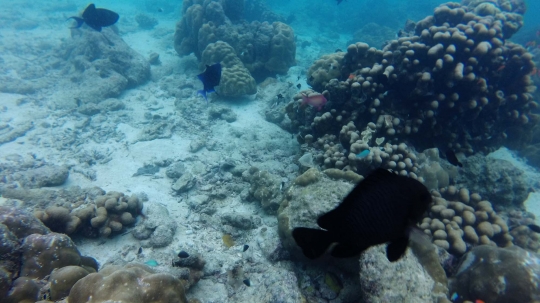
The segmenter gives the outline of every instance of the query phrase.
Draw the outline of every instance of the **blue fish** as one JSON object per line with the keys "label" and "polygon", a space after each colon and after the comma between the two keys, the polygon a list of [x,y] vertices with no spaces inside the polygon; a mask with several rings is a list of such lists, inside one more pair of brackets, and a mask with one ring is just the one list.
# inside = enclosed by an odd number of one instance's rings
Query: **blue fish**
{"label": "blue fish", "polygon": [[206,70],[202,73],[197,76],[204,86],[203,90],[196,91],[197,93],[203,96],[208,104],[207,93],[215,92],[215,86],[219,86],[222,72],[222,67],[220,63],[217,63],[212,65],[206,65]]}
{"label": "blue fish", "polygon": [[106,9],[100,8],[96,8],[94,4],[90,4],[84,11],[81,17],[73,16],[67,19],[73,19],[77,22],[76,26],[71,28],[77,28],[81,27],[83,23],[86,23],[88,26],[97,31],[101,31],[102,27],[110,26],[116,23],[119,19],[119,15],[112,11]]}
{"label": "blue fish", "polygon": [[156,260],[152,259],[149,260],[144,263],[145,264],[151,267],[155,267],[159,265],[159,264]]}
{"label": "blue fish", "polygon": [[370,153],[370,150],[368,149],[365,150],[357,154],[356,157],[360,159],[366,158]]}

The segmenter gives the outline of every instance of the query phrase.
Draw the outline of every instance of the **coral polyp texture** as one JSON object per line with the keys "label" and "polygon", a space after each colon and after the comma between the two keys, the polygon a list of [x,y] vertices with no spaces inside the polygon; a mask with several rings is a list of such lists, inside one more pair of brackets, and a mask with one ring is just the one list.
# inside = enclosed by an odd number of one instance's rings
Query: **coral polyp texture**
{"label": "coral polyp texture", "polygon": [[478,5],[465,6],[455,3],[447,3],[436,8],[434,14],[416,23],[415,30],[395,40],[389,41],[383,49],[377,49],[361,42],[349,45],[346,51],[324,56],[317,60],[308,71],[308,82],[314,91],[321,92],[329,101],[321,112],[300,106],[301,93],[285,108],[293,124],[300,132],[298,140],[334,156],[332,160],[322,159],[326,167],[361,169],[359,165],[365,161],[362,151],[369,150],[368,156],[380,164],[393,153],[388,151],[388,143],[392,150],[404,143],[420,149],[436,146],[445,149],[450,148],[468,155],[478,152],[488,152],[503,145],[521,147],[538,121],[538,116],[532,112],[539,106],[532,95],[536,88],[530,76],[534,69],[533,57],[524,47],[507,41],[523,24],[523,17],[514,10],[503,10],[494,2],[492,10],[480,10]]}
{"label": "coral polyp texture", "polygon": [[126,302],[137,303],[150,302],[163,303],[167,302],[182,303],[188,302],[185,296],[184,287],[182,281],[169,274],[163,273],[157,273],[149,267],[145,265],[135,264],[129,264],[123,267],[111,265],[105,267],[97,273],[92,273],[77,281],[71,289],[68,298],[68,302],[84,302],[93,303],[118,302]]}
{"label": "coral polyp texture", "polygon": [[[279,21],[271,22],[276,19],[266,14],[261,14],[261,18],[268,17],[264,22],[256,21],[249,23],[243,19],[250,17],[246,9],[251,7],[243,1],[222,0],[218,1],[209,1],[193,0],[183,2],[183,18],[177,23],[174,38],[174,47],[179,55],[188,55],[193,52],[199,59],[205,57],[204,52],[210,44],[222,41],[218,46],[227,47],[227,53],[231,48],[237,62],[233,65],[239,70],[247,67],[247,75],[256,79],[263,79],[267,76],[287,73],[288,69],[295,64],[296,47],[293,28]],[[227,79],[227,75],[224,73],[223,80]],[[228,89],[223,95],[228,96]]]}

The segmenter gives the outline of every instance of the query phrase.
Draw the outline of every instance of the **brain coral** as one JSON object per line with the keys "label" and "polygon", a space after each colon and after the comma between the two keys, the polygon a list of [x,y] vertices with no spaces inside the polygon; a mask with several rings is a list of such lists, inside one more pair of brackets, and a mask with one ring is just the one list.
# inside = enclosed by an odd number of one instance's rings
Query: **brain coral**
{"label": "brain coral", "polygon": [[148,266],[137,264],[129,264],[123,267],[111,265],[103,268],[100,272],[90,274],[77,281],[71,290],[67,300],[71,302],[104,303],[113,301],[119,303],[144,303],[148,302],[159,303],[188,303],[184,291],[184,287],[181,281],[169,274],[161,273],[156,273]]}

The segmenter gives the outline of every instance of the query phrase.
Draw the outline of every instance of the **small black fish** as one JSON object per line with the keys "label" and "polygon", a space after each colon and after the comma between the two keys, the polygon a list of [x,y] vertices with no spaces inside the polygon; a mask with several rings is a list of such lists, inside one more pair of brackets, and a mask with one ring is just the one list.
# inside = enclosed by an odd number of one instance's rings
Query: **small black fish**
{"label": "small black fish", "polygon": [[300,80],[301,77],[299,76],[297,76],[297,81]]}
{"label": "small black fish", "polygon": [[301,88],[301,84],[299,82],[296,87],[299,89]]}
{"label": "small black fish", "polygon": [[462,163],[460,163],[453,150],[452,149],[448,149],[446,152],[446,158],[448,162],[455,166],[463,167]]}
{"label": "small black fish", "polygon": [[202,73],[197,76],[204,86],[203,90],[196,91],[197,93],[203,96],[208,104],[207,93],[215,92],[215,86],[219,86],[222,72],[222,67],[220,63],[217,63],[212,65],[206,65],[206,70]]}
{"label": "small black fish", "polygon": [[296,242],[301,248],[305,256],[311,259],[317,258],[324,254],[333,243],[337,243],[330,252],[333,257],[342,258],[353,257],[370,247],[374,245],[390,242],[386,249],[388,261],[395,262],[405,253],[411,229],[419,221],[431,202],[431,196],[429,191],[422,183],[409,177],[401,176],[379,168],[374,171],[357,185],[345,198],[342,203],[333,210],[318,218],[317,224],[325,230],[300,227],[294,229],[292,234]]}
{"label": "small black fish", "polygon": [[284,99],[284,97],[281,93],[276,96],[278,99],[279,100]]}
{"label": "small black fish", "polygon": [[138,250],[138,253],[136,254],[141,254],[143,250],[141,246]]}
{"label": "small black fish", "polygon": [[243,279],[243,283],[247,286],[249,286],[247,287],[251,286],[250,280],[249,279],[245,279],[244,281]]}
{"label": "small black fish", "polygon": [[540,233],[540,226],[532,224],[528,225],[528,226],[533,232]]}
{"label": "small black fish", "polygon": [[96,8],[94,4],[92,3],[85,9],[81,17],[73,16],[67,19],[73,19],[77,22],[76,26],[71,28],[77,28],[81,27],[83,23],[86,23],[88,26],[97,31],[101,31],[102,27],[110,26],[116,23],[119,19],[119,15],[112,11],[106,9],[100,8]]}
{"label": "small black fish", "polygon": [[189,254],[188,253],[184,251],[180,251],[178,254],[178,257],[181,258],[188,258],[189,256]]}
{"label": "small black fish", "polygon": [[248,246],[247,244],[243,246],[243,252],[247,251],[249,248],[249,244]]}

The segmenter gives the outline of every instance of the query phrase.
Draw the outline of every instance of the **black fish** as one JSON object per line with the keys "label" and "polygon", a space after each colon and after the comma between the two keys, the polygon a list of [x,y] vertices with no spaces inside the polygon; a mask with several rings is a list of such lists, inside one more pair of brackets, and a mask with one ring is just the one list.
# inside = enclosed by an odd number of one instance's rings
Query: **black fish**
{"label": "black fish", "polygon": [[73,19],[77,22],[76,26],[71,28],[77,28],[81,27],[83,23],[86,23],[88,26],[97,31],[101,31],[102,27],[110,26],[116,23],[119,19],[119,15],[112,11],[106,9],[100,8],[96,8],[93,3],[88,5],[82,14],[82,18],[80,17],[73,16],[67,19]]}
{"label": "black fish", "polygon": [[247,251],[249,247],[250,246],[246,244],[246,245],[243,246],[243,252]]}
{"label": "black fish", "polygon": [[460,163],[455,154],[453,150],[452,149],[448,149],[446,152],[446,158],[448,162],[455,166],[463,167],[462,163]]}
{"label": "black fish", "polygon": [[297,81],[300,80],[300,76],[297,76]]}
{"label": "black fish", "polygon": [[180,251],[182,252],[179,252],[178,257],[181,258],[188,258],[189,256],[190,255],[186,252],[184,251]]}
{"label": "black fish", "polygon": [[249,279],[245,279],[244,281],[243,279],[243,283],[247,286],[249,286],[247,287],[251,286],[250,280]]}
{"label": "black fish", "polygon": [[377,76],[377,78],[376,82],[383,85],[383,86],[387,86],[388,82],[388,78],[385,74],[381,74]]}
{"label": "black fish", "polygon": [[297,85],[298,90],[299,89],[301,88],[301,84],[299,82]]}
{"label": "black fish", "polygon": [[540,226],[532,224],[528,225],[528,226],[533,232],[540,233]]}
{"label": "black fish", "polygon": [[317,223],[323,230],[299,227],[294,229],[292,234],[296,242],[301,248],[305,256],[311,259],[317,258],[324,254],[333,243],[337,243],[331,251],[333,257],[342,258],[353,257],[370,247],[374,245],[390,242],[386,249],[388,261],[395,262],[405,253],[411,229],[419,221],[431,202],[431,195],[427,188],[417,180],[392,173],[384,169],[378,168],[363,180],[352,190],[338,207],[318,218]]}
{"label": "black fish", "polygon": [[141,246],[138,250],[138,254],[141,254],[143,250],[142,251],[142,247]]}
{"label": "black fish", "polygon": [[283,95],[281,93],[276,96],[278,99],[279,100],[284,99]]}
{"label": "black fish", "polygon": [[197,93],[203,96],[208,103],[207,95],[206,94],[211,92],[215,92],[215,86],[219,86],[222,72],[222,67],[220,63],[217,63],[212,65],[206,65],[206,70],[202,73],[197,76],[204,86],[203,90],[199,90]]}

